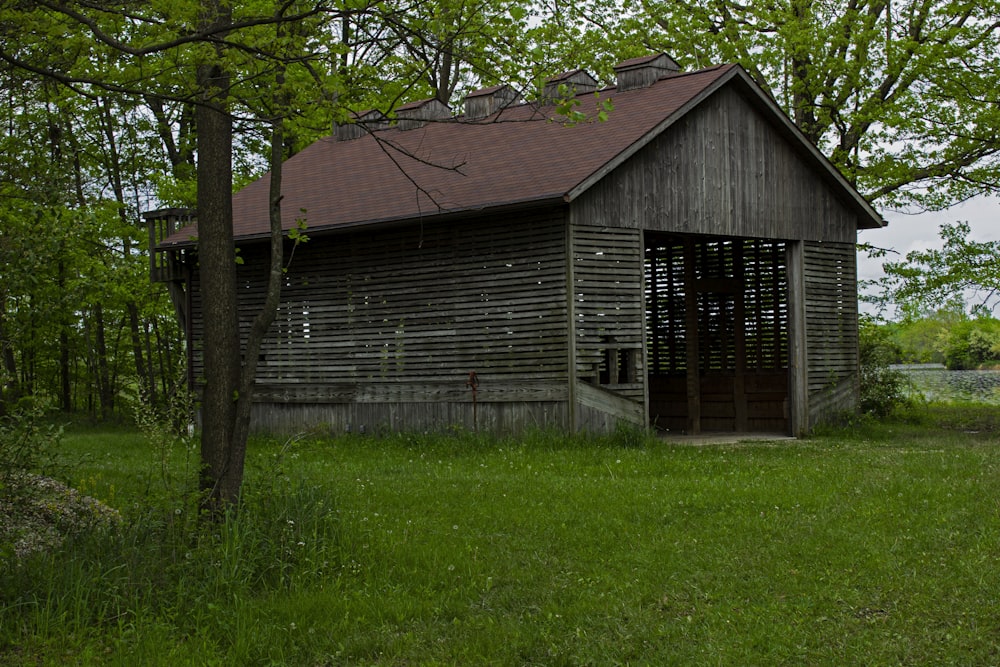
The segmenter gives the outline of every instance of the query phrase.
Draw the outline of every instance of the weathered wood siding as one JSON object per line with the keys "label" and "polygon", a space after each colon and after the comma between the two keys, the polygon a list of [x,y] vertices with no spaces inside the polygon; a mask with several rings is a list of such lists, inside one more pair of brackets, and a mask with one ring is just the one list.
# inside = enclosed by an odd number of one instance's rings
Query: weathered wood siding
{"label": "weathered wood siding", "polygon": [[726,88],[715,93],[616,170],[588,190],[573,204],[579,222],[657,231],[773,239],[800,239],[834,242],[855,242],[857,217],[837,198],[835,192],[761,114],[751,107],[737,91]]}
{"label": "weathered wood siding", "polygon": [[643,403],[625,397],[604,387],[585,382],[577,381],[575,388],[576,405],[574,407],[577,431],[596,433],[613,433],[621,423],[645,427],[647,421]]}
{"label": "weathered wood siding", "polygon": [[587,385],[576,390],[577,428],[583,430],[604,431],[617,420],[645,424],[646,376],[644,361],[644,314],[642,233],[638,230],[574,225],[570,226],[573,336],[576,379]]}
{"label": "weathered wood siding", "polygon": [[857,408],[859,391],[858,322],[856,253],[854,243],[824,243],[806,242],[803,249],[804,289],[805,348],[807,363],[807,384],[810,427],[823,420]]}
{"label": "weathered wood siding", "polygon": [[[332,430],[415,430],[461,426],[502,431],[551,426],[569,428],[568,316],[565,218],[560,210],[531,216],[482,218],[313,238],[297,249],[287,274],[278,315],[260,356],[254,417],[257,430],[288,431],[324,424]],[[241,247],[240,310],[244,337],[251,318],[263,302],[264,245],[257,244]],[[201,306],[194,304],[194,331],[201,332]],[[474,404],[469,378],[474,371],[478,380]],[[196,346],[195,371],[201,374],[201,355]]]}
{"label": "weathered wood siding", "polygon": [[789,366],[788,376],[790,433],[794,436],[805,436],[809,430],[808,391],[808,362],[806,348],[805,288],[804,279],[804,241],[791,241],[786,246],[786,261],[788,276]]}

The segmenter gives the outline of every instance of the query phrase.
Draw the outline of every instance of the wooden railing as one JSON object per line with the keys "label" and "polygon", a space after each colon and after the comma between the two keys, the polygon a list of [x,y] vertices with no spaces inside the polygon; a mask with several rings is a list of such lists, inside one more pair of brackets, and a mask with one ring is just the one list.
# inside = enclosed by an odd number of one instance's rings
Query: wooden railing
{"label": "wooden railing", "polygon": [[179,250],[159,247],[164,240],[180,229],[195,221],[195,214],[193,210],[180,208],[170,208],[147,212],[143,214],[146,221],[149,234],[150,274],[152,282],[171,282],[179,280],[183,277]]}

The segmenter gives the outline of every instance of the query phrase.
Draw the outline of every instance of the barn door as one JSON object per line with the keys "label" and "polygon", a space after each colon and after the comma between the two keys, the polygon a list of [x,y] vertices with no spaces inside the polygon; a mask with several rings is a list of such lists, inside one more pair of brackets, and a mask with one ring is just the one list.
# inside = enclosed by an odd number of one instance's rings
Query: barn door
{"label": "barn door", "polygon": [[766,431],[783,433],[788,431],[787,306],[783,243],[756,240],[679,237],[647,238],[646,264],[647,336],[651,420],[659,427],[689,433]]}

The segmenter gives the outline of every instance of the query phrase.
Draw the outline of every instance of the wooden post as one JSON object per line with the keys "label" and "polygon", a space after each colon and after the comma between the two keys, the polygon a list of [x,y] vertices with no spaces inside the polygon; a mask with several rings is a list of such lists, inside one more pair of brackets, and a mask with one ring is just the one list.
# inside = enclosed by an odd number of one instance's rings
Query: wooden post
{"label": "wooden post", "polygon": [[575,276],[574,267],[575,262],[573,213],[571,208],[570,213],[564,215],[566,271],[566,293],[567,379],[567,426],[570,432],[576,432],[580,430],[578,422],[577,393],[576,386],[579,380],[576,367],[577,361]]}
{"label": "wooden post", "polygon": [[733,330],[734,340],[734,384],[733,389],[734,411],[734,427],[736,432],[746,432],[748,428],[747,404],[745,383],[746,361],[745,331],[746,327],[745,310],[745,280],[743,245],[743,241],[734,241],[733,271],[736,287],[734,295],[734,326]]}
{"label": "wooden post", "polygon": [[477,399],[477,394],[479,383],[478,377],[476,371],[470,371],[466,385],[471,390],[471,394],[473,413],[473,420],[474,432],[478,432]]}
{"label": "wooden post", "polygon": [[789,379],[788,417],[791,434],[797,436],[805,434],[809,428],[807,345],[805,319],[804,243],[800,241],[789,241],[786,247],[786,258],[788,293],[788,333]]}
{"label": "wooden post", "polygon": [[701,433],[701,415],[699,363],[699,313],[695,271],[695,248],[692,240],[688,237],[684,242],[685,285],[686,341],[686,386],[688,410],[687,423],[687,433],[695,435]]}
{"label": "wooden post", "polygon": [[[649,371],[650,367],[648,334],[650,330],[646,321],[646,307],[640,309],[642,320],[641,324],[642,338],[642,346],[639,351],[638,369],[635,368],[635,363],[631,364],[636,375],[636,382],[640,376],[643,384],[643,411],[647,430],[651,421],[650,408],[650,390]],[[644,230],[640,234],[640,246],[638,256],[638,260],[640,264],[638,274],[643,281],[645,280],[644,274],[646,239]],[[644,300],[648,287],[644,282],[640,286],[640,294]],[[655,266],[656,262],[651,260],[651,266]]]}

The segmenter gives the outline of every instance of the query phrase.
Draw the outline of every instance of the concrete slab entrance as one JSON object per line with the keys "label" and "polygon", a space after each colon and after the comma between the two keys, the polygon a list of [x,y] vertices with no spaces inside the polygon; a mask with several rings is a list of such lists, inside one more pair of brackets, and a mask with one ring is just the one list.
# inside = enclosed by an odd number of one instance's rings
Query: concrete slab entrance
{"label": "concrete slab entrance", "polygon": [[658,436],[659,440],[669,444],[688,445],[717,445],[742,443],[781,442],[794,441],[798,438],[784,434],[750,433],[704,433],[697,435],[688,435],[669,433],[663,433]]}

